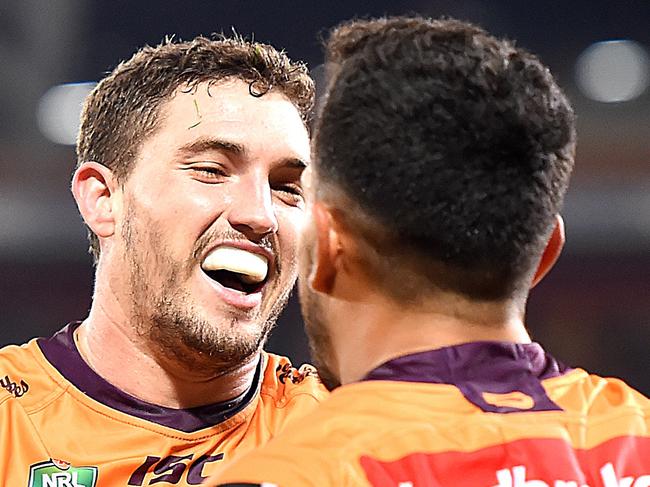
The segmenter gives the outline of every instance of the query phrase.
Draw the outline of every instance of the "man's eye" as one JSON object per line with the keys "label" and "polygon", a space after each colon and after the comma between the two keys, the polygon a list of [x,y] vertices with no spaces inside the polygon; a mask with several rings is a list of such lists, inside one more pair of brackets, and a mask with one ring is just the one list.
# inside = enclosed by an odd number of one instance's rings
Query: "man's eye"
{"label": "man's eye", "polygon": [[280,184],[272,188],[274,192],[278,195],[278,198],[287,204],[293,206],[302,206],[304,199],[303,187],[298,184]]}
{"label": "man's eye", "polygon": [[221,167],[215,166],[192,166],[192,171],[196,174],[201,178],[206,179],[221,179],[227,175],[225,171]]}
{"label": "man's eye", "polygon": [[290,185],[281,185],[276,188],[278,192],[279,191],[283,192],[302,197],[303,195],[303,191],[301,186],[293,184],[288,184]]}

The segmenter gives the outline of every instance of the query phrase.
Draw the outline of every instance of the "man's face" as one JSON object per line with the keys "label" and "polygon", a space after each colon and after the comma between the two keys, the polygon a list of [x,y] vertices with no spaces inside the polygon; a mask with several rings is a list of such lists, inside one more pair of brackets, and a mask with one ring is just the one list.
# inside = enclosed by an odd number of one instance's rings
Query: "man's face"
{"label": "man's face", "polygon": [[123,220],[117,236],[122,238],[121,271],[129,274],[127,289],[122,293],[136,322],[136,330],[159,350],[189,365],[227,372],[258,352],[295,282],[297,238],[303,224],[304,208],[300,175],[310,156],[308,134],[297,110],[282,94],[271,92],[259,97],[250,96],[248,84],[238,80],[228,80],[210,85],[202,83],[192,90],[180,90],[162,107],[158,129],[140,147],[133,170],[124,184]]}
{"label": "man's face", "polygon": [[317,230],[311,215],[311,206],[315,200],[314,182],[315,172],[309,168],[303,175],[303,186],[307,202],[307,212],[308,217],[301,238],[301,244],[299,250],[299,273],[298,286],[301,309],[305,325],[305,331],[308,338],[312,362],[316,367],[321,381],[327,389],[331,391],[341,385],[341,381],[335,372],[335,362],[334,351],[330,329],[331,323],[327,312],[326,297],[313,290],[309,283],[314,268],[317,242],[316,234]]}

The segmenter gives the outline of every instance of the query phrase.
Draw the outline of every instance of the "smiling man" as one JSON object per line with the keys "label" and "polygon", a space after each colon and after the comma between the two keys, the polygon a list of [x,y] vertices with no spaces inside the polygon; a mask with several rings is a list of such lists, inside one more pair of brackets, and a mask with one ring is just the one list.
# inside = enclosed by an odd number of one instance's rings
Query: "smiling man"
{"label": "smiling man", "polygon": [[306,413],[325,394],[312,368],[293,369],[288,360],[262,351],[265,341],[295,282],[298,236],[303,223],[304,203],[300,179],[310,153],[306,121],[313,102],[313,85],[303,64],[293,63],[272,47],[235,38],[216,40],[199,38],[187,43],[171,43],[144,48],[102,80],[85,103],[78,143],[78,162],[71,189],[87,227],[96,264],[95,290],[89,315],[83,322],[70,324],[52,337],[0,350],[0,373],[7,392],[0,399],[0,423],[3,436],[0,485],[142,486],[163,482],[176,485],[197,485],[229,459],[264,442],[280,430],[291,416]]}

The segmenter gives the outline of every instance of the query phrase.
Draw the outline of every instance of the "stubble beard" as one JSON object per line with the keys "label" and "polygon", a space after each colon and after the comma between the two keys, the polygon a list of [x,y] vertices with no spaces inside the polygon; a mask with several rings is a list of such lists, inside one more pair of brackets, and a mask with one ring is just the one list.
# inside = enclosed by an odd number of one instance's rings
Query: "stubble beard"
{"label": "stubble beard", "polygon": [[[219,324],[204,318],[193,302],[191,296],[183,287],[197,263],[192,259],[181,263],[166,255],[162,235],[156,231],[154,222],[143,222],[150,230],[142,233],[135,228],[135,211],[130,207],[123,231],[131,292],[133,325],[138,336],[153,353],[165,361],[172,360],[186,369],[212,376],[219,376],[227,374],[249,362],[260,352],[286,303],[289,297],[291,289],[284,290],[272,306],[266,317],[258,310],[255,316],[243,314],[223,318]],[[257,331],[244,336],[238,328],[238,323],[241,318],[248,320],[260,320],[261,324]],[[163,283],[156,287],[151,281]],[[158,277],[152,280],[152,275]]]}
{"label": "stubble beard", "polygon": [[330,333],[326,322],[324,304],[318,293],[310,289],[307,276],[311,274],[313,258],[306,251],[301,262],[302,267],[298,284],[301,310],[305,326],[305,331],[308,341],[312,363],[316,368],[320,379],[327,390],[331,391],[341,386],[341,379],[334,371],[334,350]]}

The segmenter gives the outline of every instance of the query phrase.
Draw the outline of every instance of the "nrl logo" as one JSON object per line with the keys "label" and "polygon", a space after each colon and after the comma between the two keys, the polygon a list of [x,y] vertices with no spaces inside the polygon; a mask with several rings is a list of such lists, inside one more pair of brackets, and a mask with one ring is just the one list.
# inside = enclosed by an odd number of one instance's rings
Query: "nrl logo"
{"label": "nrl logo", "polygon": [[98,475],[98,468],[93,466],[87,467],[73,467],[67,462],[56,459],[51,459],[48,461],[39,463],[30,466],[30,471],[28,487],[95,487]]}

